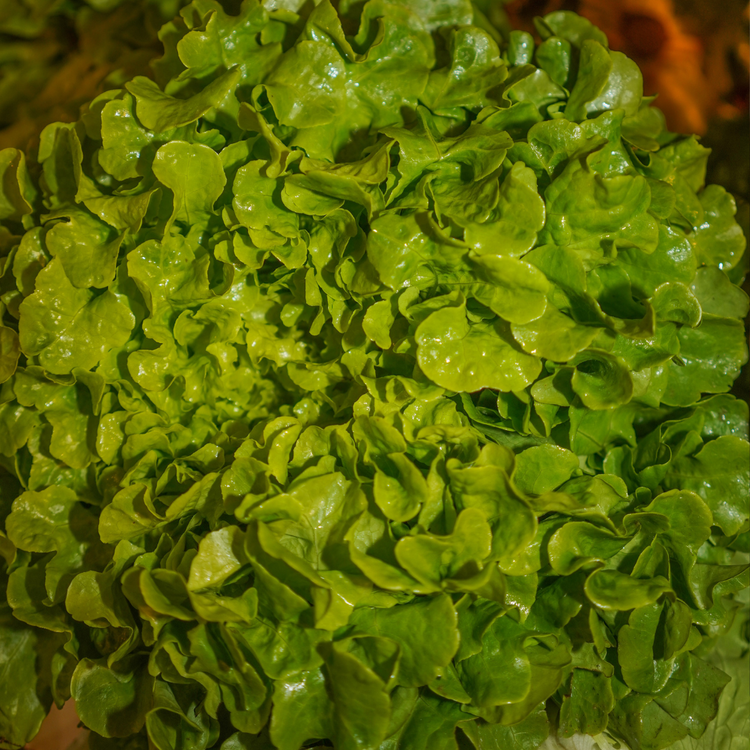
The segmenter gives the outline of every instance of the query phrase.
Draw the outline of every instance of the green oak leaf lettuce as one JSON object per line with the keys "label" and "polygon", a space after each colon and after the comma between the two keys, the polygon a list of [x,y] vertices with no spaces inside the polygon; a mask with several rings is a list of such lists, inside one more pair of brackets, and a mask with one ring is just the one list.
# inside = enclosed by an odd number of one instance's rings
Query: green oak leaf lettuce
{"label": "green oak leaf lettuce", "polygon": [[[748,300],[739,287],[745,243],[730,194],[704,182],[708,153],[695,138],[671,134],[643,91],[640,70],[587,21],[565,10],[537,20],[538,37],[491,24],[500,17],[465,0],[371,0],[365,4],[195,0],[161,8],[163,55],[148,72],[134,65],[84,105],[76,122],[47,125],[34,148],[0,150],[0,591],[0,674],[15,675],[18,689],[0,689],[0,747],[20,747],[34,735],[51,705],[73,698],[94,748],[303,748],[322,742],[344,750],[529,749],[588,736],[637,750],[728,744],[743,731],[725,696],[739,694],[737,669],[722,655],[738,648],[748,574],[748,406],[727,393],[748,356],[743,330]],[[19,12],[12,28],[39,28]]]}

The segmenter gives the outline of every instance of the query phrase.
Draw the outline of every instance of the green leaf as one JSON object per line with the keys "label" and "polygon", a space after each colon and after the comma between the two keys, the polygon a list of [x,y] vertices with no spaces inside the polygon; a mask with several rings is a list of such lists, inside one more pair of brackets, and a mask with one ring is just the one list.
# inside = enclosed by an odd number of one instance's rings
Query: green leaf
{"label": "green leaf", "polygon": [[605,90],[613,65],[612,57],[606,48],[600,43],[591,39],[584,39],[580,47],[580,61],[575,84],[572,89],[564,113],[568,119],[578,122],[585,119],[588,109],[588,105],[596,100]]}
{"label": "green leaf", "polygon": [[[252,86],[261,81],[281,53],[278,43],[261,44],[261,34],[269,23],[269,14],[265,9],[253,3],[243,6],[237,15],[225,12],[223,8],[201,5],[201,15],[210,8],[205,24],[200,23],[179,40],[177,47],[180,61],[189,69],[193,77],[201,79],[219,70],[236,68],[240,72],[239,81],[242,85]],[[232,43],[226,43],[231,38]]]}
{"label": "green leaf", "polygon": [[601,734],[606,728],[609,715],[615,704],[610,678],[599,672],[580,669],[573,669],[571,678],[570,693],[564,696],[560,712],[560,723],[559,734],[563,737],[570,737],[577,733],[585,735],[595,736]]}
{"label": "green leaf", "polygon": [[169,222],[178,221],[191,225],[205,220],[204,216],[211,213],[214,203],[222,193],[226,182],[226,178],[218,155],[210,147],[199,144],[190,144],[183,141],[172,141],[160,147],[156,153],[153,164],[154,176],[173,193],[173,211]]}
{"label": "green leaf", "polygon": [[524,353],[514,342],[507,327],[498,322],[472,324],[466,319],[465,305],[458,307],[446,307],[433,313],[421,323],[416,333],[418,362],[425,374],[438,385],[456,392],[470,392],[485,388],[495,388],[502,391],[521,390],[536,378],[541,369],[541,362],[535,357]]}
{"label": "green leaf", "polygon": [[467,249],[462,243],[451,240],[438,230],[425,215],[416,213],[405,216],[387,213],[372,222],[367,241],[367,255],[383,283],[394,290],[434,280],[435,276],[452,273],[455,267],[459,265]]}
{"label": "green leaf", "polygon": [[570,360],[570,364],[575,366],[571,381],[571,387],[587,408],[595,410],[608,409],[626,404],[633,396],[633,381],[626,363],[621,359],[601,350],[587,349]]}
{"label": "green leaf", "polygon": [[486,304],[494,312],[511,323],[525,324],[540,317],[545,311],[547,304],[547,296],[550,286],[545,277],[535,266],[513,258],[488,254],[473,258],[478,278],[490,285],[485,291],[475,294],[476,298]]}
{"label": "green leaf", "polygon": [[44,180],[47,188],[45,192],[48,198],[50,207],[55,208],[71,204],[79,198],[78,194],[82,175],[81,165],[83,156],[81,143],[74,124],[53,123],[46,126],[40,135],[38,160],[43,166]]}
{"label": "green leaf", "polygon": [[585,591],[590,600],[595,604],[606,609],[625,611],[639,607],[643,607],[656,601],[663,593],[671,591],[671,587],[668,581],[660,575],[650,579],[637,579],[617,571],[603,569],[594,572],[586,580]]}
{"label": "green leaf", "polygon": [[[287,495],[278,497],[273,507],[267,510],[273,520],[276,514],[283,516],[281,511],[283,500],[289,500],[289,507],[293,509],[288,515],[283,534],[279,534],[279,540],[284,547],[317,569],[325,569],[337,562],[337,556],[343,554],[343,534],[350,524],[361,512],[365,503],[356,485],[348,482],[342,473],[335,472],[307,478],[300,478],[289,486]],[[257,515],[262,519],[266,507],[265,503],[259,507]]]}
{"label": "green leaf", "polygon": [[584,566],[596,561],[602,562],[614,556],[622,550],[628,542],[628,538],[620,537],[606,530],[584,522],[571,522],[562,526],[550,537],[547,547],[550,563],[553,570],[560,575],[569,575]]}
{"label": "green leaf", "polygon": [[482,639],[482,651],[460,662],[456,667],[462,684],[472,699],[472,703],[482,709],[521,701],[529,693],[531,682],[531,666],[524,647],[529,632],[506,616],[495,620]]}
{"label": "green leaf", "polygon": [[742,230],[735,220],[736,207],[734,198],[718,185],[710,185],[703,190],[699,197],[704,210],[703,223],[697,226],[691,238],[695,253],[699,261],[707,265],[717,266],[721,269],[730,269],[738,263],[745,249],[746,241]]}
{"label": "green leaf", "polygon": [[[530,147],[543,168],[552,177],[557,177],[571,158],[578,157],[588,153],[602,144],[603,138],[597,134],[591,133],[582,126],[564,119],[539,121],[529,130],[527,138]],[[554,39],[550,38],[540,47],[540,51]]]}
{"label": "green leaf", "polygon": [[211,588],[220,588],[225,581],[249,562],[244,549],[245,537],[240,528],[236,526],[227,526],[221,529],[208,533],[200,542],[197,554],[192,559],[187,586],[189,591],[200,591]]}
{"label": "green leaf", "polygon": [[139,120],[148,129],[155,132],[162,132],[189,124],[197,120],[212,108],[220,103],[236,86],[240,77],[240,72],[237,68],[227,71],[209,84],[200,92],[187,99],[177,99],[161,91],[157,84],[144,77],[138,76],[126,85],[127,90],[136,98],[136,113]]}
{"label": "green leaf", "polygon": [[68,373],[75,367],[90,369],[97,365],[111,348],[124,346],[135,323],[134,316],[109,289],[99,296],[88,290],[75,288],[67,277],[60,261],[55,258],[38,274],[35,293],[25,299],[20,308],[19,337],[22,351],[28,356],[36,356],[41,365],[50,372],[58,374]]}
{"label": "green leaf", "polygon": [[153,692],[153,707],[146,716],[146,727],[148,735],[158,750],[188,750],[188,748],[207,748],[218,734],[218,727],[200,706],[197,691],[190,688],[180,690],[161,680],[155,680]]}
{"label": "green leaf", "polygon": [[68,487],[53,486],[39,492],[33,491],[24,492],[14,501],[12,511],[6,521],[7,536],[18,548],[32,552],[55,553],[45,567],[45,583],[48,600],[52,603],[60,602],[64,597],[69,583],[77,573],[87,568],[87,554],[95,560],[97,538],[96,531],[97,518],[79,502],[76,493]]}
{"label": "green leaf", "polygon": [[299,672],[316,670],[323,661],[316,649],[318,643],[329,638],[328,632],[304,628],[289,622],[280,622],[261,616],[248,625],[232,625],[232,631],[243,642],[258,661],[264,672],[273,680],[278,680]]}
{"label": "green leaf", "polygon": [[396,477],[389,476],[380,471],[376,471],[373,488],[375,501],[386,517],[397,522],[409,521],[418,513],[422,504],[428,500],[429,488],[422,474],[406,456],[400,453],[390,453],[387,459],[396,466]]}
{"label": "green leaf", "polygon": [[463,106],[479,109],[493,103],[498,96],[496,92],[500,85],[507,77],[507,69],[500,59],[498,47],[488,33],[476,27],[467,26],[453,31],[449,38],[449,52],[451,56],[451,66],[432,72],[426,89],[422,97],[426,105],[434,112]]}
{"label": "green leaf", "polygon": [[597,332],[595,328],[581,325],[549,304],[544,314],[539,318],[524,325],[513,324],[512,329],[513,336],[525,351],[538,357],[560,362],[566,362],[571,359],[579,352],[588,347],[594,339]]}
{"label": "green leaf", "polygon": [[144,663],[120,664],[117,670],[109,669],[99,660],[81,659],[74,673],[71,684],[71,694],[76,703],[76,710],[83,724],[104,737],[127,737],[138,732],[144,724],[147,712],[151,706],[151,693],[153,681]]}
{"label": "green leaf", "polygon": [[[101,168],[115,179],[121,181],[150,174],[150,170],[154,155],[159,146],[177,137],[180,131],[171,129],[165,133],[150,132],[135,116],[136,103],[134,98],[128,94],[123,98],[110,101],[105,104],[101,112],[101,131],[102,147],[98,153],[98,161]],[[89,200],[101,200],[96,197],[89,197]],[[149,87],[154,85],[149,81]]]}
{"label": "green leaf", "polygon": [[571,63],[571,45],[567,40],[552,36],[543,41],[535,53],[536,61],[540,68],[546,71],[555,84],[565,88],[569,76]]}
{"label": "green leaf", "polygon": [[514,164],[501,184],[497,205],[484,224],[469,224],[464,231],[464,240],[480,255],[491,254],[518,257],[529,251],[534,245],[537,235],[545,224],[545,204],[538,192],[536,174],[520,161]]}
{"label": "green leaf", "polygon": [[701,737],[705,732],[707,726],[717,714],[720,694],[729,681],[729,676],[719,669],[692,654],[688,654],[690,694],[684,711],[678,718],[688,730],[691,737]]}
{"label": "green leaf", "polygon": [[511,726],[481,722],[467,722],[460,724],[461,728],[478,750],[537,750],[550,733],[550,726],[544,706],[540,705],[537,709],[526,718]]}
{"label": "green leaf", "polygon": [[508,49],[507,53],[509,61],[512,66],[519,66],[527,64],[531,61],[534,51],[534,41],[532,36],[527,32],[516,30],[510,31]]}
{"label": "green leaf", "polygon": [[322,670],[305,672],[300,672],[285,679],[279,680],[274,690],[274,709],[272,713],[270,733],[274,746],[282,750],[297,750],[308,739],[323,739],[332,734],[330,700],[325,689],[325,679]]}
{"label": "green leaf", "polygon": [[466,588],[472,585],[471,580],[480,576],[483,562],[490,554],[492,535],[490,527],[483,513],[476,508],[467,508],[458,515],[453,531],[450,535],[441,537],[421,535],[400,540],[395,547],[396,558],[403,568],[417,580],[427,585],[432,584],[438,589],[444,583],[457,578],[456,585]]}
{"label": "green leaf", "polygon": [[397,683],[406,687],[417,687],[429,683],[448,665],[458,649],[459,637],[456,613],[449,596],[442,594],[418,599],[410,603],[388,609],[361,608],[355,610],[350,619],[355,631],[390,638],[401,646],[401,658]]}
{"label": "green leaf", "polygon": [[750,471],[748,467],[748,453],[750,449],[747,442],[735,436],[727,435],[707,443],[695,456],[683,456],[672,463],[664,479],[665,488],[677,488],[693,491],[703,499],[713,515],[713,522],[728,535],[737,533],[750,516],[745,500],[750,490]]}
{"label": "green leaf", "polygon": [[[586,111],[589,116],[594,113],[611,110],[623,110],[626,116],[636,115],[640,107],[643,95],[643,77],[637,64],[623,53],[616,51],[610,51],[611,69],[605,86],[600,94],[586,103]],[[581,50],[581,60],[586,58],[586,48],[584,43]],[[571,93],[571,99],[576,92],[575,87]]]}
{"label": "green leaf", "polygon": [[707,266],[698,269],[690,288],[697,299],[704,313],[724,318],[736,318],[743,319],[747,316],[750,302],[746,293],[740,288],[731,283],[727,276],[721,269],[711,266]]}
{"label": "green leaf", "polygon": [[0,383],[3,383],[10,379],[16,370],[17,365],[21,352],[19,338],[17,333],[11,329],[4,326],[0,326]]}
{"label": "green leaf", "polygon": [[40,679],[40,662],[48,661],[49,639],[43,631],[20,622],[14,618],[8,606],[4,605],[0,609],[0,736],[9,746],[22,747],[36,735],[51,706],[52,699],[46,679]]}
{"label": "green leaf", "polygon": [[742,325],[738,320],[704,315],[701,324],[695,328],[682,327],[678,331],[681,364],[671,362],[669,368],[669,383],[663,398],[664,403],[675,406],[688,406],[707,393],[722,393],[728,391],[748,357],[748,351]]}
{"label": "green leaf", "polygon": [[457,746],[455,737],[456,725],[466,719],[466,715],[461,709],[461,705],[452,701],[442,699],[425,689],[418,694],[402,724],[395,733],[381,745],[382,750],[454,750]]}
{"label": "green leaf", "polygon": [[658,287],[651,301],[653,307],[658,317],[664,320],[674,322],[678,324],[693,327],[697,326],[701,321],[702,309],[697,299],[685,285],[667,282]]}
{"label": "green leaf", "polygon": [[510,482],[505,471],[497,466],[476,466],[461,468],[451,464],[448,468],[452,493],[458,508],[475,508],[482,511],[492,527],[492,558],[499,562],[501,569],[511,574],[524,575],[530,571],[515,569],[524,565],[523,560],[525,550],[535,537],[537,530],[536,518],[529,507]]}
{"label": "green leaf", "polygon": [[686,737],[688,733],[684,726],[669,715],[649,696],[632,693],[616,704],[610,719],[610,731],[630,744],[650,750],[661,750]]}
{"label": "green leaf", "polygon": [[706,505],[695,493],[677,490],[673,490],[658,495],[644,510],[648,512],[658,513],[668,517],[670,524],[670,528],[666,535],[675,544],[675,550],[681,547],[696,554],[710,535],[710,529],[712,518],[709,510]]}
{"label": "green leaf", "polygon": [[454,659],[456,664],[471,656],[479,653],[482,649],[482,640],[487,629],[495,619],[504,614],[502,604],[479,598],[472,601],[471,595],[466,595],[457,603],[456,608],[458,616],[458,626],[460,633],[460,647]]}
{"label": "green leaf", "polygon": [[238,170],[233,185],[234,200],[233,206],[239,220],[249,228],[251,237],[255,243],[263,247],[274,247],[279,246],[298,236],[298,216],[286,210],[280,200],[280,186],[275,179],[266,176],[262,173],[265,163],[261,161],[252,161]]}
{"label": "green leaf", "polygon": [[579,467],[578,458],[571,452],[561,447],[550,445],[544,445],[529,448],[516,455],[516,467],[513,479],[519,489],[527,494],[542,495],[555,489],[569,479]]}
{"label": "green leaf", "polygon": [[[332,123],[342,107],[344,99],[344,62],[335,50],[322,42],[302,41],[283,56],[265,84],[266,93],[277,117],[282,124],[294,127],[308,128]],[[305,101],[304,111],[296,104],[301,98]],[[330,71],[324,79],[322,71]],[[326,84],[318,87],[318,82]]]}
{"label": "green leaf", "polygon": [[618,252],[618,264],[626,271],[634,291],[642,297],[651,297],[658,287],[665,280],[690,284],[696,276],[697,262],[692,246],[687,236],[678,228],[660,224],[658,231],[658,242],[653,252],[648,253],[639,248],[626,248]]}
{"label": "green leaf", "polygon": [[56,212],[50,216],[56,219],[68,219],[53,225],[46,234],[45,243],[51,255],[59,258],[65,273],[73,286],[80,289],[109,287],[114,279],[119,250],[124,236],[114,236],[110,228],[83,210],[68,209]]}
{"label": "green leaf", "polygon": [[[694,707],[698,708],[697,702],[702,710],[716,711],[715,719],[708,724],[705,733],[701,733],[700,738],[687,737],[675,746],[677,750],[697,750],[702,746],[722,748],[736,747],[743,750],[750,742],[747,738],[747,730],[750,726],[746,710],[747,703],[750,699],[745,688],[750,680],[747,669],[748,660],[747,641],[742,635],[742,630],[746,623],[745,618],[737,617],[729,635],[719,641],[706,666],[719,669],[731,676],[731,680],[721,694],[717,704],[711,700],[712,696],[701,695],[701,690],[695,697]],[[692,662],[687,683],[700,689],[700,678],[705,663],[697,662],[698,669],[694,670]],[[711,679],[713,691],[719,686]],[[716,675],[713,669],[709,669],[709,674]],[[700,732],[702,721],[696,728]]]}
{"label": "green leaf", "polygon": [[581,256],[585,264],[590,259],[602,257],[607,242],[616,242],[623,247],[637,247],[647,253],[656,249],[659,237],[659,223],[648,212],[651,200],[650,189],[646,178],[622,173],[603,177],[588,164],[579,160],[572,160],[546,190],[547,222],[542,236],[545,242],[551,242],[559,246],[571,245]]}
{"label": "green leaf", "polygon": [[391,704],[384,683],[378,675],[358,660],[354,655],[336,647],[336,645],[326,643],[319,647],[324,656],[333,705],[332,718],[332,739],[337,747],[347,750],[355,750],[376,747],[385,739],[390,719]]}
{"label": "green leaf", "polygon": [[0,220],[20,221],[22,217],[32,212],[32,207],[29,202],[28,189],[28,178],[25,155],[17,149],[10,148],[0,150]]}
{"label": "green leaf", "polygon": [[658,652],[659,648],[655,642],[662,612],[664,608],[662,604],[651,604],[633,610],[626,625],[621,628],[618,634],[618,660],[622,669],[623,678],[628,686],[641,693],[656,693],[664,687],[673,670],[673,662],[665,655],[660,659]]}

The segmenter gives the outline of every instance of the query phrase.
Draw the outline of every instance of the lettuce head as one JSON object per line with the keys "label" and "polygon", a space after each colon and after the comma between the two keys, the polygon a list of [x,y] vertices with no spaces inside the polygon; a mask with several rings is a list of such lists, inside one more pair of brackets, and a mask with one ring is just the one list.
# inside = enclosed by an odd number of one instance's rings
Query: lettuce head
{"label": "lettuce head", "polygon": [[730,194],[704,181],[708,152],[694,137],[669,134],[634,65],[585,19],[564,11],[537,20],[537,36],[505,28],[494,10],[464,0],[264,1],[193,0],[157,32],[165,51],[148,76],[134,75],[85,104],[75,122],[47,124],[34,148],[0,150],[0,747],[17,749],[34,736],[51,705],[73,698],[93,750],[296,750],[313,746],[352,750],[533,750],[544,746],[737,749],[746,729],[730,698],[743,694],[737,660],[746,650],[749,531],[748,406],[728,393],[747,357],[744,239]]}

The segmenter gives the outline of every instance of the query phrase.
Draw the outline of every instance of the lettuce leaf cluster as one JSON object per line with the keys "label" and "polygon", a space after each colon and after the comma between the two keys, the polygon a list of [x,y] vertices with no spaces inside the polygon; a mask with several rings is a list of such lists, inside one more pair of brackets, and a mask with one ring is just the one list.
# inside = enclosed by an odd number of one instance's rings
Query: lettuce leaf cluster
{"label": "lettuce leaf cluster", "polygon": [[695,138],[672,135],[643,92],[639,69],[583,18],[563,11],[538,20],[539,44],[522,31],[503,35],[469,0],[388,0],[303,6],[246,0],[230,10],[214,0],[194,0],[158,32],[166,51],[153,70],[95,98],[75,122],[47,125],[35,152],[0,150],[0,586],[0,681],[0,745],[17,748],[34,735],[51,705],[72,697],[96,748],[298,749],[322,742],[342,750],[537,749],[549,735],[606,734],[634,749],[657,750],[705,734],[729,677],[706,659],[714,642],[737,628],[738,592],[748,586],[750,457],[747,404],[727,394],[748,354],[742,327],[749,301],[741,289],[745,244],[730,194],[704,181],[708,153]]}

